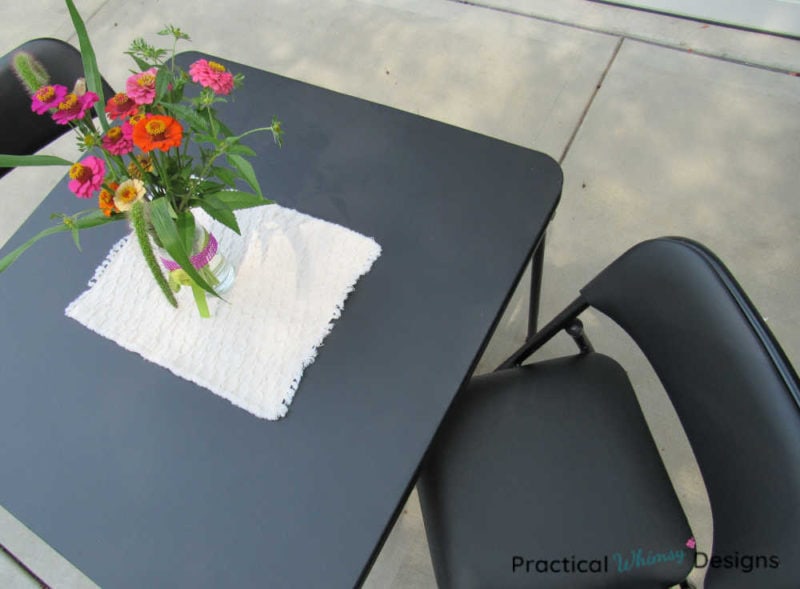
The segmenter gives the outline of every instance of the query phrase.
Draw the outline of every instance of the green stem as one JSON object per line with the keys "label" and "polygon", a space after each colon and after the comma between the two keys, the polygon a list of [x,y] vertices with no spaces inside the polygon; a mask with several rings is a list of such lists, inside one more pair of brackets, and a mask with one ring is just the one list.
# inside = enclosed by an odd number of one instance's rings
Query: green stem
{"label": "green stem", "polygon": [[171,194],[172,192],[168,176],[162,167],[161,163],[157,155],[155,150],[150,152],[151,160],[153,163],[158,175],[160,176],[164,184],[164,187],[167,195]]}
{"label": "green stem", "polygon": [[113,162],[113,158],[116,157],[105,151],[107,150],[101,148],[99,151],[101,156],[106,164],[106,168],[110,171],[114,169]]}
{"label": "green stem", "polygon": [[193,196],[193,188],[189,192],[180,196],[180,201],[177,212],[183,212],[191,210],[189,204]]}
{"label": "green stem", "polygon": [[206,110],[208,115],[210,126],[211,132],[211,136],[215,138],[216,140],[217,132],[217,131],[214,124],[214,118],[212,115],[211,111],[211,107],[210,106],[206,108]]}
{"label": "green stem", "polygon": [[167,299],[172,306],[177,308],[178,304],[176,299],[156,260],[149,238],[147,230],[144,208],[144,204],[141,200],[134,204],[130,212],[130,216],[136,236],[145,260],[156,282]]}
{"label": "green stem", "polygon": [[232,139],[237,141],[249,135],[257,132],[268,131],[273,131],[274,127],[271,126],[267,127],[259,128],[250,130]]}
{"label": "green stem", "polygon": [[173,77],[174,80],[175,64],[175,60],[177,44],[178,40],[177,37],[174,37],[173,45],[171,54],[171,58],[170,73]]}
{"label": "green stem", "polygon": [[115,164],[120,177],[127,177],[127,168],[125,164],[122,156],[113,156],[113,160]]}
{"label": "green stem", "polygon": [[207,177],[211,167],[216,159],[222,155],[223,155],[224,151],[217,147],[214,152],[206,163],[200,175],[201,180]]}

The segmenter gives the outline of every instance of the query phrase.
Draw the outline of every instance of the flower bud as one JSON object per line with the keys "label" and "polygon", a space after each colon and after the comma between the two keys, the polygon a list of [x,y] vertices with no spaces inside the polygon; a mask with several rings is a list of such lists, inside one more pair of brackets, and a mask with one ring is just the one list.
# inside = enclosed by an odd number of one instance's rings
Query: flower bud
{"label": "flower bud", "polygon": [[75,83],[74,88],[72,93],[79,97],[84,95],[87,91],[86,83],[84,78],[78,78]]}

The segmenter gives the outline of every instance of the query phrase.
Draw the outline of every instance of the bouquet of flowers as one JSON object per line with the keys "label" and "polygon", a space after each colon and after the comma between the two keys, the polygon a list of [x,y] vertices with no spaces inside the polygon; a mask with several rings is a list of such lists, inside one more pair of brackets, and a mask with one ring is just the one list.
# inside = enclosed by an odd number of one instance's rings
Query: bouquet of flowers
{"label": "bouquet of flowers", "polygon": [[[149,269],[168,301],[177,308],[175,293],[183,285],[191,286],[200,314],[207,318],[206,292],[216,296],[219,280],[208,264],[216,253],[216,239],[196,225],[192,209],[198,208],[239,234],[235,210],[272,203],[264,198],[252,166],[246,159],[256,153],[241,140],[256,132],[270,132],[276,144],[282,145],[281,123],[274,117],[269,125],[236,135],[218,118],[215,106],[242,84],[243,76],[233,74],[220,64],[200,59],[184,71],[174,63],[177,43],[190,37],[174,26],[168,26],[158,34],[172,38],[171,52],[136,38],[127,52],[138,67],[127,80],[124,92],[104,98],[102,80],[83,20],[71,0],[65,0],[79,39],[85,77],[76,81],[73,89],[50,84],[45,70],[31,55],[19,54],[14,57],[14,68],[31,97],[33,110],[75,130],[80,150],[88,155],[76,163],[50,155],[18,156],[0,155],[0,168],[27,165],[69,165],[69,188],[79,199],[97,199],[97,207],[72,215],[57,214],[59,225],[46,229],[0,260],[0,273],[40,238],[59,232],[71,232],[76,245],[80,249],[79,231],[123,219],[129,221]],[[156,260],[153,244],[171,259],[165,260],[167,277]],[[186,98],[183,93],[193,85],[200,86],[194,98]],[[92,109],[100,113],[95,125]],[[244,183],[251,191],[238,189]]]}

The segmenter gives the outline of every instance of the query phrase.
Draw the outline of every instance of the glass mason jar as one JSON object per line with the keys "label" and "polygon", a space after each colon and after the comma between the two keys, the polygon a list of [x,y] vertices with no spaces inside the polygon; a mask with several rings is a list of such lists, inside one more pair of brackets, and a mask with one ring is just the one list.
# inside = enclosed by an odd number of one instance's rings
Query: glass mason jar
{"label": "glass mason jar", "polygon": [[[214,235],[201,225],[197,224],[195,228],[194,240],[190,257],[192,264],[202,277],[213,287],[217,294],[222,294],[229,290],[235,281],[235,271],[232,265],[218,249],[218,244]],[[166,250],[158,246],[158,252],[164,265],[169,272],[177,270],[181,267],[174,261]]]}

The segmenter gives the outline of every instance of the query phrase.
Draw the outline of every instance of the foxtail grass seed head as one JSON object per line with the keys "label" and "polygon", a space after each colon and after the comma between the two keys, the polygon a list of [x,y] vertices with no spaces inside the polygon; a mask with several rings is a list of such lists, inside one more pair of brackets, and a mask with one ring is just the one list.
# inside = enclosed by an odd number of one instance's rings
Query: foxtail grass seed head
{"label": "foxtail grass seed head", "polygon": [[44,66],[29,53],[25,52],[19,52],[13,56],[13,69],[16,75],[23,85],[30,96],[33,96],[39,88],[48,84],[50,79],[49,75]]}

